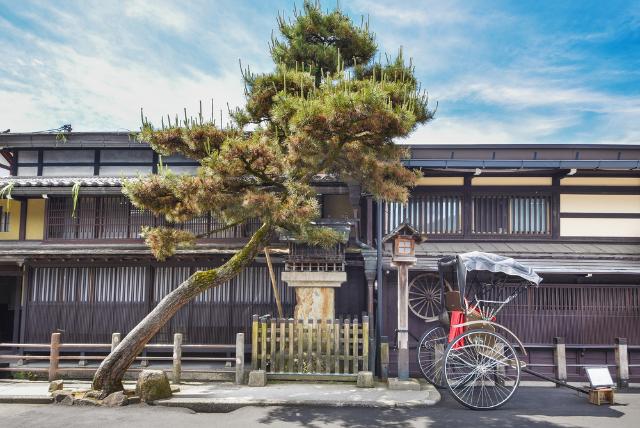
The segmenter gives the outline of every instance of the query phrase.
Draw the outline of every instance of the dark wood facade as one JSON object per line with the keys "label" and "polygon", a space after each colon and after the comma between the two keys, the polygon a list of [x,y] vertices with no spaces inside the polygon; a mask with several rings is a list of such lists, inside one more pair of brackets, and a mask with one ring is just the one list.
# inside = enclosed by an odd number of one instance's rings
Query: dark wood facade
{"label": "dark wood facade", "polygon": [[[609,252],[606,257],[564,253],[543,254],[549,243],[609,245],[626,244],[640,245],[640,237],[610,227],[626,227],[640,218],[640,212],[605,203],[592,205],[593,210],[569,209],[571,196],[639,198],[640,186],[631,184],[640,177],[640,148],[636,146],[532,146],[512,147],[468,146],[414,147],[407,166],[422,169],[424,176],[406,204],[386,204],[379,219],[374,199],[336,180],[319,180],[317,187],[325,218],[345,220],[353,227],[348,245],[339,248],[333,265],[348,272],[348,282],[336,291],[336,315],[359,315],[374,308],[375,260],[363,253],[375,254],[377,225],[381,223],[383,235],[405,220],[427,235],[427,242],[417,249],[418,263],[410,277],[434,271],[436,258],[454,251],[445,245],[458,242],[457,252],[481,243],[483,249],[537,262],[542,266],[543,286],[525,295],[503,312],[501,320],[528,344],[544,346],[560,335],[571,345],[609,345],[617,335],[627,337],[631,345],[640,345],[636,324],[640,324],[640,254]],[[160,160],[149,148],[131,140],[127,134],[73,134],[64,145],[51,136],[33,134],[0,136],[0,146],[15,180],[14,198],[24,200],[45,195],[43,241],[26,245],[23,239],[6,244],[0,260],[13,270],[9,295],[20,296],[14,332],[23,341],[45,341],[52,330],[63,330],[68,341],[104,342],[114,330],[125,333],[168,292],[196,269],[219,264],[249,237],[258,225],[250,223],[202,240],[203,245],[168,263],[156,263],[143,248],[139,234],[142,226],[166,224],[162,220],[134,207],[120,194],[118,176],[155,171]],[[189,343],[229,342],[237,331],[247,332],[252,314],[276,313],[265,261],[261,259],[230,283],[207,292],[180,312],[155,340],[165,341],[174,332],[182,332]],[[396,314],[394,268],[383,262],[383,277],[378,279],[383,293],[383,332],[393,342]],[[287,260],[283,255],[274,258],[276,275],[286,317],[291,314],[295,301],[290,289],[278,279]],[[216,224],[216,219],[208,215],[177,226],[201,234]],[[187,159],[173,156],[162,161],[177,171],[193,171],[196,165]],[[69,190],[74,181],[83,179],[89,184],[82,188],[75,217]],[[585,226],[583,236],[574,232],[586,220],[597,220],[613,233],[596,233]],[[427,327],[423,321],[410,314],[410,330],[417,338]],[[613,185],[592,184],[603,178],[613,178]],[[531,243],[525,250],[507,247],[517,243]],[[293,250],[287,262],[298,263]],[[281,241],[283,252],[290,246]]]}

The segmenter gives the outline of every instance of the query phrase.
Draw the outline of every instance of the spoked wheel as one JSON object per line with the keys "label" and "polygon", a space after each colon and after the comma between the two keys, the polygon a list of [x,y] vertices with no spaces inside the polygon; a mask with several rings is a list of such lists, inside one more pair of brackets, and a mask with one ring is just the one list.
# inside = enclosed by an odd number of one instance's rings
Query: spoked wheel
{"label": "spoked wheel", "polygon": [[448,346],[445,352],[444,371],[444,380],[449,390],[455,399],[466,407],[476,410],[486,410],[498,408],[504,404],[512,397],[518,386],[520,378],[520,365],[518,357],[514,349],[503,336],[496,333],[483,330],[470,330],[456,337]]}
{"label": "spoked wheel", "polygon": [[409,308],[415,315],[423,319],[427,322],[436,321],[442,309],[439,283],[438,277],[434,274],[429,273],[416,276],[411,282],[409,286]]}
{"label": "spoked wheel", "polygon": [[445,387],[443,372],[444,355],[447,345],[448,336],[444,328],[440,327],[435,327],[425,333],[419,341],[418,352],[418,361],[420,369],[425,379],[435,386],[440,387]]}

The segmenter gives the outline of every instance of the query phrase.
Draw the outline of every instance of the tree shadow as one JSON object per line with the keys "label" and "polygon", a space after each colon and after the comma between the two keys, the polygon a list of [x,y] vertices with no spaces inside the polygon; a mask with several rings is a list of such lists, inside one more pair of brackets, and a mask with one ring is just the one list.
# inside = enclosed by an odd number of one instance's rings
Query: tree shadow
{"label": "tree shadow", "polygon": [[[589,403],[584,395],[578,396],[571,391],[542,387],[521,387],[511,401],[500,409],[489,411],[472,411],[460,405],[446,391],[442,391],[442,401],[434,407],[406,409],[398,408],[393,409],[359,408],[277,407],[269,410],[267,414],[259,420],[260,423],[277,427],[280,423],[287,422],[310,428],[318,428],[328,425],[332,425],[353,428],[385,427],[404,428],[430,426],[450,426],[454,427],[469,426],[497,426],[506,428],[527,426],[543,428],[565,426],[569,423],[566,419],[560,420],[548,420],[552,418],[570,417],[591,418],[619,418],[624,416],[623,408],[615,406],[596,406]],[[595,420],[593,426],[601,426],[603,421]]]}

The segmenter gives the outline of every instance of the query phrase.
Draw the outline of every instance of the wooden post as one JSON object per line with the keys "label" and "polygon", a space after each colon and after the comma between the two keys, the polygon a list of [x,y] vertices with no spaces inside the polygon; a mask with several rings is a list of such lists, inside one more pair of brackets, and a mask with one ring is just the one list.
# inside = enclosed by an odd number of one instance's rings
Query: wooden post
{"label": "wooden post", "polygon": [[363,363],[362,370],[367,372],[369,369],[369,339],[370,341],[369,334],[369,317],[365,315],[362,322],[362,359]]}
{"label": "wooden post", "polygon": [[52,333],[51,337],[50,350],[50,363],[49,367],[48,380],[51,381],[55,380],[57,377],[58,368],[59,364],[59,357],[61,337],[61,333]]}
{"label": "wooden post", "polygon": [[292,373],[295,372],[294,357],[294,343],[295,345],[294,336],[294,321],[291,317],[287,320],[288,338],[288,359],[287,370]]}
{"label": "wooden post", "polygon": [[326,332],[324,336],[325,342],[325,373],[331,373],[331,367],[333,363],[332,353],[333,333],[333,319],[327,319],[326,322]]}
{"label": "wooden post", "polygon": [[560,381],[566,383],[567,381],[566,351],[566,349],[563,337],[554,337],[554,344],[555,345],[554,352],[554,362],[556,378]]}
{"label": "wooden post", "polygon": [[244,333],[237,333],[236,338],[236,356],[235,379],[235,383],[239,385],[243,383],[244,375],[244,369],[245,361],[244,363],[245,356],[245,352]]}
{"label": "wooden post", "polygon": [[174,333],[173,350],[173,384],[179,384],[181,380],[181,365],[182,349],[183,335],[180,333]]}
{"label": "wooden post", "polygon": [[321,373],[322,371],[323,358],[322,349],[322,345],[323,339],[322,334],[323,320],[317,320],[316,329],[316,360],[315,369],[316,373]]}
{"label": "wooden post", "polygon": [[352,373],[357,374],[359,366],[359,326],[358,319],[354,318],[352,326],[352,356],[353,360]]}
{"label": "wooden post", "polygon": [[343,329],[343,361],[344,359],[343,373],[346,374],[350,372],[349,368],[350,356],[350,343],[349,339],[350,335],[350,321],[348,318],[344,320]]}
{"label": "wooden post", "polygon": [[277,370],[276,345],[276,337],[277,331],[276,322],[276,318],[270,318],[270,339],[269,362],[269,372],[276,372]]}
{"label": "wooden post", "polygon": [[334,324],[334,368],[333,373],[340,374],[340,345],[341,323],[341,319],[335,319]]}
{"label": "wooden post", "polygon": [[111,344],[111,352],[113,352],[121,341],[121,334],[119,333],[112,333]]}
{"label": "wooden post", "polygon": [[254,314],[252,317],[252,327],[251,336],[252,334],[251,351],[252,357],[251,362],[251,366],[252,370],[258,370],[258,336],[259,328],[258,319],[258,315]]}
{"label": "wooden post", "polygon": [[314,320],[310,319],[306,325],[307,332],[306,337],[307,335],[307,371],[313,371],[313,326]]}
{"label": "wooden post", "polygon": [[388,337],[382,336],[380,340],[380,358],[381,372],[380,374],[381,380],[386,381],[388,378],[389,356],[389,348]]}
{"label": "wooden post", "polygon": [[615,341],[616,346],[615,349],[616,373],[616,377],[617,387],[620,389],[628,388],[629,384],[629,370],[628,347],[626,338],[616,338]]}
{"label": "wooden post", "polygon": [[264,248],[265,258],[267,263],[272,287],[277,307],[279,319],[284,317],[283,312],[280,296],[278,291],[277,286],[275,275],[271,261],[269,251],[269,249],[266,245]]}
{"label": "wooden post", "polygon": [[304,355],[304,325],[302,319],[298,319],[296,322],[297,328],[297,356],[298,354],[296,371],[300,373],[303,371],[304,363],[303,365]]}
{"label": "wooden post", "polygon": [[409,378],[409,360],[408,337],[408,273],[409,265],[405,263],[398,263],[397,305],[398,315],[398,324],[397,343],[398,349],[397,353],[398,375],[398,379],[405,380]]}
{"label": "wooden post", "polygon": [[261,329],[260,327],[261,339],[261,350],[260,369],[266,371],[267,369],[267,328],[268,318],[261,318],[260,321]]}
{"label": "wooden post", "polygon": [[286,320],[283,318],[279,318],[279,345],[278,347],[279,351],[279,355],[278,372],[286,372],[285,363],[285,355],[287,350],[286,347]]}

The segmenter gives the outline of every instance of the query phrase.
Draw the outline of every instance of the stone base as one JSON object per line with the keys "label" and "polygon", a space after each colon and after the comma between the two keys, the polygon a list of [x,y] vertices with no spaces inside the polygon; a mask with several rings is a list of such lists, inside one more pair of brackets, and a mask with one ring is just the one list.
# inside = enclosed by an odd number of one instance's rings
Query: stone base
{"label": "stone base", "polygon": [[262,387],[266,386],[267,382],[267,378],[265,370],[253,370],[249,372],[248,387]]}
{"label": "stone base", "polygon": [[421,391],[421,385],[417,379],[403,379],[403,380],[396,378],[388,378],[388,388],[391,390]]}
{"label": "stone base", "polygon": [[288,271],[282,273],[281,279],[287,283],[289,287],[295,288],[296,296],[296,305],[294,311],[294,315],[295,319],[303,319],[326,320],[335,318],[334,301],[334,289],[340,287],[341,284],[346,281],[346,272],[316,272],[294,271]]}
{"label": "stone base", "polygon": [[373,388],[375,385],[374,380],[373,373],[369,371],[360,371],[357,375],[357,387],[360,388]]}
{"label": "stone base", "polygon": [[296,299],[296,305],[294,309],[294,318],[298,320],[300,319],[305,320],[311,319],[318,320],[323,320],[334,319],[335,315],[334,306],[334,289],[325,287],[321,288],[315,287],[295,287]]}

